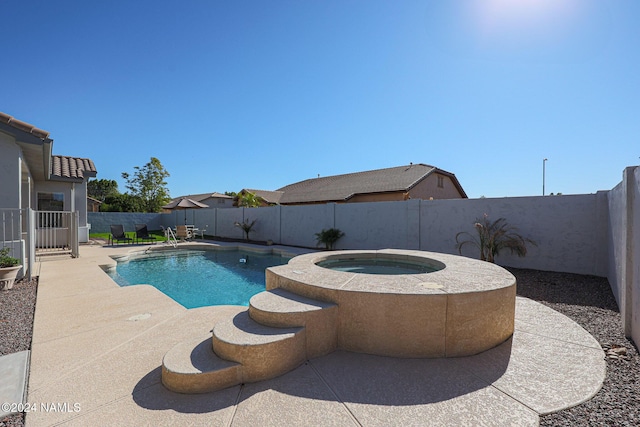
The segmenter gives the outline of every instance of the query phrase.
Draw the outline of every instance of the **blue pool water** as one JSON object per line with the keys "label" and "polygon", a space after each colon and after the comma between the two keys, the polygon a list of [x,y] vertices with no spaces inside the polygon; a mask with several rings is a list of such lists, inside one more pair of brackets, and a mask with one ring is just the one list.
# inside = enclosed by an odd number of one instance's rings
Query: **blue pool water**
{"label": "blue pool water", "polygon": [[[180,251],[165,255],[160,254],[118,263],[115,271],[111,270],[108,274],[121,286],[128,286],[138,284],[148,284],[155,287],[185,307],[190,308],[215,305],[241,305],[248,306],[250,297],[265,290],[265,268],[272,266],[286,264],[290,259],[276,255],[266,255],[240,251]],[[247,262],[240,262],[243,258]]]}

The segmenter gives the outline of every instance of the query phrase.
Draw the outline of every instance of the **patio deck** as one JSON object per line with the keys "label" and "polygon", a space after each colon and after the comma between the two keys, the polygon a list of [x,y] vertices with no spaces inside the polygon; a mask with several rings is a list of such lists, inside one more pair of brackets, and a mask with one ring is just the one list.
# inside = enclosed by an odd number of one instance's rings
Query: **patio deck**
{"label": "patio deck", "polygon": [[398,359],[338,351],[309,361],[292,372],[271,380],[239,386],[208,394],[184,395],[167,391],[160,382],[160,367],[164,353],[190,336],[206,338],[216,322],[246,309],[234,306],[205,307],[187,310],[151,286],[144,285],[120,288],[98,266],[112,262],[109,255],[141,248],[82,246],[80,259],[45,260],[41,265],[34,329],[27,401],[32,404],[59,404],[56,411],[36,411],[27,413],[26,426],[73,425],[197,425],[243,426],[264,425],[433,425],[538,425],[538,415],[559,410],[587,400],[599,390],[605,375],[604,353],[596,340],[570,319],[529,299],[517,298],[516,331],[511,339],[495,348],[475,356],[449,359]]}

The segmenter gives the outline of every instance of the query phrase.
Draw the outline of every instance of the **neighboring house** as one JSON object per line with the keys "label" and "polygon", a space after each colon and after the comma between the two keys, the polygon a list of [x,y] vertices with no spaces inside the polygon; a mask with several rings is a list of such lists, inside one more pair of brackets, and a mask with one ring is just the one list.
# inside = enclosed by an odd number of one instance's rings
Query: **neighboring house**
{"label": "neighboring house", "polygon": [[385,201],[394,201],[412,199],[443,199],[468,198],[454,174],[422,163],[402,166],[333,176],[314,178],[288,185],[277,190],[283,193],[278,202],[283,205],[313,204],[334,202],[341,203]]}
{"label": "neighboring house", "polygon": [[256,190],[258,189],[243,189],[237,194],[251,193],[258,197],[263,201],[262,206],[270,206],[279,204],[283,193],[282,191]]}
{"label": "neighboring house", "polygon": [[[37,211],[62,212],[78,212],[78,226],[77,234],[79,242],[88,242],[89,226],[87,222],[87,182],[90,177],[95,177],[97,173],[93,162],[89,159],[56,155],[52,154],[53,141],[48,132],[0,112],[0,210],[6,213],[13,210],[30,208]],[[18,224],[8,224],[5,218],[3,232],[0,236],[3,244],[9,240],[15,242],[21,240],[24,249],[24,235],[28,232],[25,218]],[[43,224],[42,217],[38,217],[36,227],[61,228],[60,220],[52,217],[46,220],[47,224]],[[13,231],[8,235],[6,226]],[[15,230],[19,230],[20,234],[16,237]],[[23,257],[26,251],[22,249]]]}
{"label": "neighboring house", "polygon": [[90,212],[99,212],[102,202],[92,197],[88,196],[87,199],[87,211]]}
{"label": "neighboring house", "polygon": [[174,198],[171,201],[179,200],[181,198],[188,198],[198,202],[203,203],[207,205],[211,208],[229,208],[233,207],[233,197],[223,194],[215,192],[209,193],[187,195]]}

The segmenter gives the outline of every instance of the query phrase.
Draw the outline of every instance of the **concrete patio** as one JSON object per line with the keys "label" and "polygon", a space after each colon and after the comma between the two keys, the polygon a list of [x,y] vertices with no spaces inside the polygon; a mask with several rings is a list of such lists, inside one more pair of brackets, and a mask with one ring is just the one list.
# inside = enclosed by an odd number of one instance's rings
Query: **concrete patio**
{"label": "concrete patio", "polygon": [[[35,318],[27,402],[38,405],[39,410],[26,414],[27,426],[72,425],[197,425],[243,426],[264,425],[352,425],[375,426],[400,425],[538,425],[538,415],[560,410],[587,400],[599,390],[605,375],[604,354],[598,342],[577,324],[561,314],[528,299],[517,298],[515,332],[512,338],[495,348],[471,357],[440,359],[398,359],[339,351],[307,362],[292,372],[271,380],[243,385],[208,394],[186,395],[170,392],[160,384],[160,367],[164,354],[176,344],[190,337],[206,339],[215,323],[247,308],[234,306],[205,307],[187,310],[151,286],[143,285],[120,288],[98,266],[114,262],[108,255],[125,253],[140,246],[101,247],[82,246],[80,258],[42,261]],[[41,411],[39,405],[54,403],[58,411]]]}

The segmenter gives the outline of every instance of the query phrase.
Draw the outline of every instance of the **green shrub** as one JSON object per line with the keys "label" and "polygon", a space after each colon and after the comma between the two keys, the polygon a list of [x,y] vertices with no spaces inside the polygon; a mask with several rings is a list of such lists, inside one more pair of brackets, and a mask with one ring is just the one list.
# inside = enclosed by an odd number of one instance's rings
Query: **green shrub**
{"label": "green shrub", "polygon": [[11,248],[5,247],[1,249],[0,250],[0,268],[11,267],[12,267],[16,266],[20,264],[20,260],[16,258],[8,256],[10,249]]}

